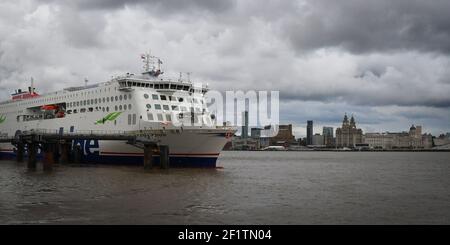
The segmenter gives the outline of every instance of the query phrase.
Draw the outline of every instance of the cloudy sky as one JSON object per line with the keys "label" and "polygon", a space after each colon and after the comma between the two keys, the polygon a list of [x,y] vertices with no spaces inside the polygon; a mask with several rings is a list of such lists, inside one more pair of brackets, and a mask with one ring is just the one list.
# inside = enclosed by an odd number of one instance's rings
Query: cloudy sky
{"label": "cloudy sky", "polygon": [[296,136],[304,136],[306,120],[314,120],[316,132],[323,126],[338,126],[345,112],[355,115],[358,124],[365,132],[394,131],[407,130],[411,124],[421,124],[426,132],[436,134],[450,130],[450,0],[339,0],[229,0],[34,0],[1,0],[0,5],[0,98],[7,99],[11,91],[20,87],[25,88],[31,76],[35,79],[39,92],[46,92],[69,86],[82,85],[85,77],[92,82],[102,82],[126,72],[139,72],[141,67],[139,55],[151,48],[152,53],[163,58],[165,73],[192,72],[191,79],[208,83],[210,87],[223,91],[235,89],[250,90],[280,90],[281,121],[293,123]]}

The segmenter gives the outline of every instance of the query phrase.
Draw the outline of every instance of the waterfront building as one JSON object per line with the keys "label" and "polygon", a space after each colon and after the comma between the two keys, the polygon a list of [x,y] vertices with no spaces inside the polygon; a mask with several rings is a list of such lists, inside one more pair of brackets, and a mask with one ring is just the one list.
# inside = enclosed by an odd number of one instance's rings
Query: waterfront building
{"label": "waterfront building", "polygon": [[262,129],[260,128],[251,128],[251,138],[259,138],[261,137],[261,133]]}
{"label": "waterfront building", "polygon": [[438,137],[434,138],[433,141],[434,145],[437,146],[450,145],[450,134],[448,133],[445,135],[443,134]]}
{"label": "waterfront building", "polygon": [[270,145],[280,145],[287,146],[295,142],[295,137],[293,134],[292,128],[292,124],[287,124],[289,125],[279,125],[277,135],[270,138]]}
{"label": "waterfront building", "polygon": [[248,111],[243,111],[245,112],[242,112],[243,121],[242,125],[241,138],[246,139],[244,138],[248,138],[248,128],[249,124],[248,115]]}
{"label": "waterfront building", "polygon": [[433,142],[431,134],[422,134],[422,127],[411,125],[409,132],[405,132],[391,133],[388,132],[384,133],[366,133],[364,136],[364,142],[369,145],[370,148],[377,149],[431,149]]}
{"label": "waterfront building", "polygon": [[259,138],[258,137],[259,143],[259,147],[260,147],[259,149],[265,148],[269,146],[270,146],[270,140],[271,138],[269,137],[263,136]]}
{"label": "waterfront building", "polygon": [[323,131],[322,133],[324,140],[324,145],[329,146],[329,147],[334,145],[334,136],[333,127],[323,127]]}
{"label": "waterfront building", "polygon": [[259,140],[250,138],[236,138],[232,140],[232,149],[235,150],[256,150],[260,149]]}
{"label": "waterfront building", "polygon": [[370,148],[377,149],[392,149],[392,148],[394,144],[394,140],[395,134],[389,133],[366,133],[364,137],[364,143],[368,144]]}
{"label": "waterfront building", "polygon": [[312,145],[315,146],[321,146],[325,145],[324,142],[324,136],[319,134],[315,134],[314,136],[313,134],[312,141]]}
{"label": "waterfront building", "polygon": [[307,135],[306,144],[308,145],[312,145],[313,143],[312,144],[313,130],[313,122],[312,120],[308,120],[307,123]]}
{"label": "waterfront building", "polygon": [[423,148],[426,149],[431,149],[433,146],[433,138],[431,134],[423,134],[422,136]]}
{"label": "waterfront building", "polygon": [[336,146],[341,148],[343,147],[354,148],[356,144],[361,144],[363,139],[362,138],[362,130],[356,127],[356,123],[354,117],[352,116],[349,122],[347,115],[345,114],[343,122],[341,128],[337,128],[336,131]]}

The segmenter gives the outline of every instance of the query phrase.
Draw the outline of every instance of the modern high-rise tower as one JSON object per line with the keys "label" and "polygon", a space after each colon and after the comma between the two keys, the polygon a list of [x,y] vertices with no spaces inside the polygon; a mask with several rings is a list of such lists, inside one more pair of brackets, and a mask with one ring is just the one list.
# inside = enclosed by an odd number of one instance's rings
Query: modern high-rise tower
{"label": "modern high-rise tower", "polygon": [[312,120],[308,120],[307,123],[307,139],[306,141],[307,145],[312,145],[313,141],[312,143],[313,131],[313,122]]}

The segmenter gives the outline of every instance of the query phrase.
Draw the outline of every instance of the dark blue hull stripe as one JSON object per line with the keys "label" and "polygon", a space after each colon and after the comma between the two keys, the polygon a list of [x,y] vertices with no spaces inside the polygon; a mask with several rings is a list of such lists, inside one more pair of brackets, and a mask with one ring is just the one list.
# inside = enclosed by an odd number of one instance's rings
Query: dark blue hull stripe
{"label": "dark blue hull stripe", "polygon": [[[83,156],[82,162],[96,164],[96,163],[103,164],[112,164],[135,165],[143,165],[143,156],[120,156],[98,155],[92,155]],[[170,161],[170,167],[195,167],[216,168],[216,162],[218,157],[206,157],[184,156],[170,156],[169,163]],[[17,153],[11,152],[0,152],[0,159],[14,159]],[[159,165],[159,156],[154,156],[154,164],[155,166]],[[42,154],[38,154],[38,159],[42,158]]]}

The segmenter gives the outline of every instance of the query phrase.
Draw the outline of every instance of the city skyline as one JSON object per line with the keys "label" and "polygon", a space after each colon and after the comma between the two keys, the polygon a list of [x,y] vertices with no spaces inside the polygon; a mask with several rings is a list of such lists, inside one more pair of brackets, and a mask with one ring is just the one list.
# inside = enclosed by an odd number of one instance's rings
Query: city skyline
{"label": "city skyline", "polygon": [[6,0],[0,3],[0,100],[6,100],[14,89],[27,88],[30,77],[34,77],[38,92],[49,92],[71,86],[83,85],[86,77],[90,83],[105,82],[113,75],[140,72],[140,54],[149,50],[166,61],[163,66],[168,75],[178,76],[178,72],[192,72],[191,80],[209,83],[211,88],[223,91],[234,89],[247,90],[280,90],[280,124],[292,123],[296,137],[306,137],[305,121],[314,120],[316,133],[323,126],[339,127],[342,115],[346,112],[357,117],[359,127],[366,132],[403,131],[413,124],[423,125],[424,131],[436,135],[450,131],[450,74],[449,17],[445,10],[450,9],[450,2],[410,1],[405,0],[393,1],[382,0],[374,2],[345,0],[338,3],[323,0],[269,1],[263,4],[259,1],[140,1],[133,0],[103,1]]}

